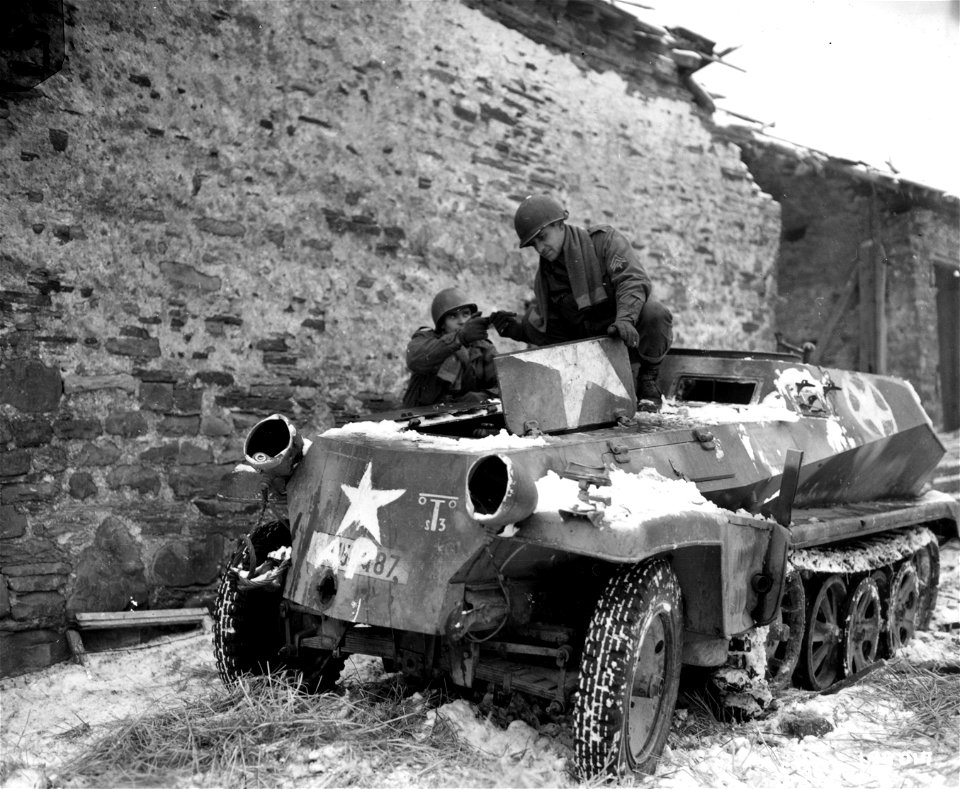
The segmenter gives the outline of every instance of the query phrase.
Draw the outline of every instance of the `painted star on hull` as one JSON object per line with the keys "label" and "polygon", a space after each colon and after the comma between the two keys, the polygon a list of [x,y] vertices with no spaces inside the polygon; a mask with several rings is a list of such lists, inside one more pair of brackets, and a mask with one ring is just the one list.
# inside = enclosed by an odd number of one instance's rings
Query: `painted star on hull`
{"label": "painted star on hull", "polygon": [[341,488],[351,502],[337,530],[336,535],[342,535],[352,524],[358,524],[378,544],[382,544],[378,512],[379,508],[394,501],[406,492],[406,489],[377,490],[372,487],[372,463],[368,463],[357,487],[341,484]]}

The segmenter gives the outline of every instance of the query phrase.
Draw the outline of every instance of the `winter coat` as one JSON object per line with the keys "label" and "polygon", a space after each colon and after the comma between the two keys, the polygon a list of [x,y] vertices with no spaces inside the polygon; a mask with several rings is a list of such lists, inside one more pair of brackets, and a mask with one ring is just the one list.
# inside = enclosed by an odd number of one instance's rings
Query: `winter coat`
{"label": "winter coat", "polygon": [[493,361],[496,350],[490,340],[479,340],[468,346],[462,345],[457,332],[441,333],[429,327],[421,327],[412,337],[407,346],[406,359],[411,375],[403,400],[403,407],[431,405],[442,401],[459,399],[471,392],[479,392],[498,386]]}
{"label": "winter coat", "polygon": [[587,229],[567,224],[561,255],[553,263],[541,258],[534,285],[536,300],[522,320],[522,340],[535,345],[541,345],[602,334],[613,321],[625,320],[635,324],[652,290],[652,284],[626,237],[608,224]]}

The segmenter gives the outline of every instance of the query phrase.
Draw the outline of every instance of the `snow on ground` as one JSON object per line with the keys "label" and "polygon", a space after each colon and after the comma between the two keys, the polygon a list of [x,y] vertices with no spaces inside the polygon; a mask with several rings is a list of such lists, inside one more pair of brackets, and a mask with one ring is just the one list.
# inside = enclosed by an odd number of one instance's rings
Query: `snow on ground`
{"label": "snow on ground", "polygon": [[[625,783],[679,789],[689,787],[821,787],[831,785],[856,787],[957,786],[960,779],[960,757],[957,746],[957,720],[938,742],[918,731],[903,698],[864,681],[827,696],[791,688],[777,695],[770,716],[740,724],[694,725],[697,711],[691,707],[676,710],[668,748],[654,778],[625,779]],[[162,640],[145,647],[88,654],[87,667],[67,662],[30,675],[0,680],[0,763],[5,787],[45,787],[58,765],[104,732],[104,724],[181,704],[209,692],[214,660],[210,634],[199,633]],[[518,719],[503,730],[468,701],[459,698],[427,713],[424,726],[429,727],[442,720],[466,743],[488,758],[494,786],[575,786],[568,772],[570,733],[551,723],[538,730]],[[940,593],[930,632],[920,632],[901,654],[915,663],[934,661],[960,663],[960,541],[954,539],[942,548]],[[798,738],[785,734],[784,720],[803,715],[816,715],[833,725],[832,731]],[[350,658],[344,672],[352,683],[369,682],[383,675],[379,662],[366,658]],[[399,774],[383,775],[384,785],[411,786],[416,782]]]}

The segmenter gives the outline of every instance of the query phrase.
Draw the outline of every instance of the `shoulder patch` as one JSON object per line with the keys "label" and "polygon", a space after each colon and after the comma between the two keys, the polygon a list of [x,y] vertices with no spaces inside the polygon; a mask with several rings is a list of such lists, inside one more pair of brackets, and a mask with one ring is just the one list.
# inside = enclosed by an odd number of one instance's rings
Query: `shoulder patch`
{"label": "shoulder patch", "polygon": [[627,263],[626,259],[620,255],[615,255],[612,259],[610,263],[609,267],[612,272],[616,273],[622,270],[626,267]]}

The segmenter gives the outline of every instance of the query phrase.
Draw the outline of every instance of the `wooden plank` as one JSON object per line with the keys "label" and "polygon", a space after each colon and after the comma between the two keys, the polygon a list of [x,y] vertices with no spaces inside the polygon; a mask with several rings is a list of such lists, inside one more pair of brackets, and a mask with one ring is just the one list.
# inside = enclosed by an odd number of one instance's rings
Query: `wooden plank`
{"label": "wooden plank", "polygon": [[210,616],[206,608],[186,608],[184,609],[171,609],[113,612],[99,612],[79,613],[75,615],[77,626],[82,629],[103,629],[129,627],[145,627],[165,625],[195,624],[202,624],[205,617]]}

